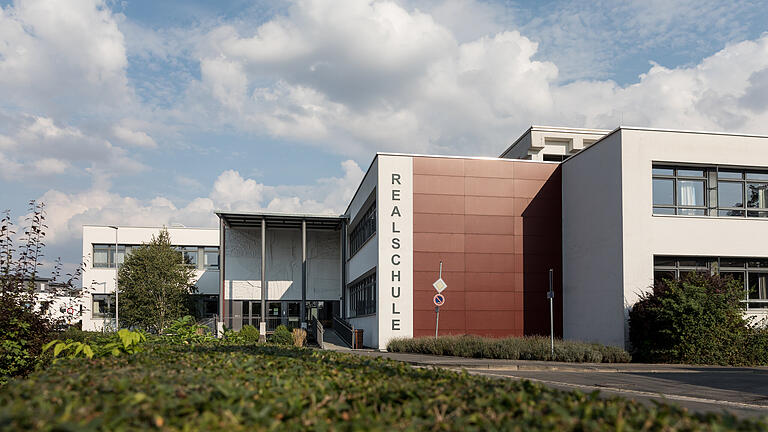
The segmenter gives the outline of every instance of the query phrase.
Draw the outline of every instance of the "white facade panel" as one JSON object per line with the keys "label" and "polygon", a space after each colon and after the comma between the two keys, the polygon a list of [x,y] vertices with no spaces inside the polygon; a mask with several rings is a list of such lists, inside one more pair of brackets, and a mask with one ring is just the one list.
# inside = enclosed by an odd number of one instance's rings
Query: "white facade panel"
{"label": "white facade panel", "polygon": [[590,341],[619,346],[624,346],[624,302],[622,296],[623,277],[622,272],[622,229],[621,218],[622,198],[621,149],[618,134],[606,138],[597,151],[586,152],[562,165],[563,281],[563,334],[565,339]]}
{"label": "white facade panel", "polygon": [[[227,228],[225,241],[226,249],[225,274],[226,300],[261,300],[261,228]],[[270,228],[267,224],[266,235],[266,260],[267,300],[301,300],[302,270],[302,256],[301,231],[296,229]],[[307,300],[339,300],[341,292],[341,280],[339,268],[340,251],[339,232],[307,229]]]}
{"label": "white facade panel", "polygon": [[374,346],[384,351],[390,339],[398,337],[413,337],[413,158],[408,156],[387,156],[379,155],[377,198],[377,230],[379,241],[379,260],[377,278],[377,312],[379,329],[377,342]]}

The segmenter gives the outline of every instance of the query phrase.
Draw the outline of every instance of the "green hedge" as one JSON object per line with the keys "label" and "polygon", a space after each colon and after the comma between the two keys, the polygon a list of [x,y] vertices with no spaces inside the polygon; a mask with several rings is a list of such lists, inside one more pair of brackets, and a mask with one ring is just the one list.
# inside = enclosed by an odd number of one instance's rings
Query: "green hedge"
{"label": "green hedge", "polygon": [[629,313],[629,333],[634,358],[641,361],[698,364],[744,365],[768,365],[768,332],[764,329],[752,328],[744,318],[741,300],[745,297],[742,282],[733,279],[694,273],[680,280],[667,280],[656,283],[651,291],[643,295]]}
{"label": "green hedge", "polygon": [[725,414],[692,415],[677,407],[663,404],[649,406],[619,398],[602,399],[597,393],[563,392],[526,381],[485,378],[438,369],[415,368],[389,360],[321,351],[271,346],[204,345],[153,345],[143,352],[126,357],[64,360],[25,379],[12,380],[0,393],[0,430],[143,430],[147,429],[232,431],[259,430],[552,430],[765,430],[768,423],[755,420],[740,420]]}
{"label": "green hedge", "polygon": [[555,340],[553,358],[551,352],[550,338],[544,337],[504,338],[490,338],[468,335],[452,336],[409,338],[394,339],[390,341],[387,347],[388,351],[464,357],[479,358],[521,360],[541,360],[566,362],[619,363],[627,363],[632,359],[627,352],[619,348],[596,344],[570,341]]}

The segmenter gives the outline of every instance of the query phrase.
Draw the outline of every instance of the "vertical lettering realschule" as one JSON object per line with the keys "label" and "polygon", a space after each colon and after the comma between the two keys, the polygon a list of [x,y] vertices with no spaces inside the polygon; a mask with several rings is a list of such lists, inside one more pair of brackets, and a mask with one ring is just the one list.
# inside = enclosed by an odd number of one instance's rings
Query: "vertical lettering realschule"
{"label": "vertical lettering realschule", "polygon": [[[401,189],[391,189],[391,199],[393,203],[392,210],[390,214],[391,218],[402,217],[399,207],[393,202],[401,200]],[[396,220],[392,219],[392,236],[391,247],[393,251],[400,249],[401,239],[396,235],[401,232],[397,228]],[[395,300],[400,297],[400,287],[392,285],[392,316],[401,314],[397,309],[397,304]],[[392,253],[390,261],[393,266],[399,266],[401,262],[401,256],[397,253]],[[397,173],[392,173],[391,178],[391,185],[401,185],[401,175]],[[400,319],[393,318],[391,324],[392,331],[400,331]],[[392,270],[392,282],[400,282],[400,270]]]}

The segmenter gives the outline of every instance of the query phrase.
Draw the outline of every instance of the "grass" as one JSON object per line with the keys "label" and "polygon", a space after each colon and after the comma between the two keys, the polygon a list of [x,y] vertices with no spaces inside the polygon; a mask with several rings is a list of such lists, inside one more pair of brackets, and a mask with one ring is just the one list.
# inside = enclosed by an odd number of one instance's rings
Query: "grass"
{"label": "grass", "polygon": [[631,361],[631,355],[622,349],[598,344],[569,341],[556,339],[554,345],[554,358],[551,353],[550,339],[545,337],[503,338],[490,338],[468,335],[459,336],[441,336],[436,339],[432,337],[408,338],[395,339],[389,342],[387,347],[388,351],[476,358],[523,360],[541,360],[566,362],[617,363],[626,363]]}
{"label": "grass", "polygon": [[266,430],[572,430],[693,430],[766,430],[768,423],[755,420],[740,420],[724,414],[693,415],[678,407],[661,404],[649,407],[621,398],[601,399],[597,393],[563,392],[528,382],[486,378],[437,369],[420,369],[389,360],[305,349],[255,345],[243,346],[211,344],[203,346],[150,345],[146,351],[127,357],[63,360],[24,379],[13,380],[0,390],[0,430],[202,430],[223,431]]}

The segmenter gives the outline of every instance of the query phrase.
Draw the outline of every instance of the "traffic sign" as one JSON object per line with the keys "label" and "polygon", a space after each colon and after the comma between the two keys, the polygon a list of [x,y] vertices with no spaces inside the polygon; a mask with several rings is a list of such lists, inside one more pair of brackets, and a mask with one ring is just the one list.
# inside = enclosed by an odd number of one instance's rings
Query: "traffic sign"
{"label": "traffic sign", "polygon": [[442,306],[445,302],[445,296],[443,295],[438,293],[433,297],[433,301],[436,306]]}
{"label": "traffic sign", "polygon": [[433,283],[433,287],[435,288],[438,293],[440,293],[447,288],[447,284],[445,283],[441,277],[438,280]]}

